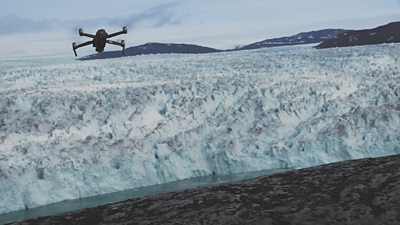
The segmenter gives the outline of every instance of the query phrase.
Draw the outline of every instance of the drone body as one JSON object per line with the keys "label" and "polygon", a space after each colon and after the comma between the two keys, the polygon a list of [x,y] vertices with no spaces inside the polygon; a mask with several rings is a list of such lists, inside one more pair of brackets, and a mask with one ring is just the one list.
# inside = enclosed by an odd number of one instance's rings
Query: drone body
{"label": "drone body", "polygon": [[83,29],[79,29],[79,35],[91,38],[94,38],[90,41],[89,41],[79,44],[73,43],[72,45],[75,56],[77,56],[76,49],[89,45],[93,45],[93,47],[95,47],[97,52],[103,52],[105,47],[107,43],[110,44],[121,46],[123,49],[123,54],[125,51],[125,41],[123,40],[120,42],[113,41],[107,39],[123,34],[127,34],[127,28],[123,27],[122,31],[117,32],[115,33],[109,34],[103,29],[99,29],[96,33],[95,35],[86,33],[83,32]]}

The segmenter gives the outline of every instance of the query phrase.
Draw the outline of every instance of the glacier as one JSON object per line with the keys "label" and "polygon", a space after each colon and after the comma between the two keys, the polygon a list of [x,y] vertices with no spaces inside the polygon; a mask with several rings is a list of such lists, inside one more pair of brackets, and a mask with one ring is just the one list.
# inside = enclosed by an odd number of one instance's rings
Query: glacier
{"label": "glacier", "polygon": [[320,50],[305,46],[288,47],[196,55],[151,55],[82,62],[63,57],[38,58],[0,61],[0,214],[47,205],[55,202],[92,196],[199,176],[228,174],[271,169],[308,167],[343,160],[400,154],[400,44],[382,45]]}

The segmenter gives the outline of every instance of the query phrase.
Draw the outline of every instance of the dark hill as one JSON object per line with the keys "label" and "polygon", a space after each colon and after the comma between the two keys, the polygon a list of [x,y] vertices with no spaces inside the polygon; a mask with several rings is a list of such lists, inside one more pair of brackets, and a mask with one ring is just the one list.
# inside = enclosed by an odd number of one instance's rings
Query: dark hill
{"label": "dark hill", "polygon": [[307,32],[300,33],[292,36],[277,38],[269,39],[244,46],[236,50],[242,50],[257,49],[262,48],[269,47],[288,46],[293,45],[308,44],[319,43],[323,41],[331,39],[346,31],[342,29],[325,29],[323,30]]}
{"label": "dark hill", "polygon": [[319,49],[325,48],[340,47],[344,47],[364,45],[369,45],[387,43],[393,43],[400,42],[400,22],[395,22],[382,26],[373,29],[369,29],[345,32],[341,34],[335,38],[327,40],[315,47]]}
{"label": "dark hill", "polygon": [[94,54],[90,55],[80,58],[80,60],[102,59],[111,58],[116,58],[126,56],[132,56],[141,55],[154,54],[177,53],[195,54],[204,53],[208,53],[219,52],[220,50],[215,49],[196,45],[186,44],[159,43],[145,43],[147,44],[131,47],[126,49],[124,56],[121,51],[112,51]]}

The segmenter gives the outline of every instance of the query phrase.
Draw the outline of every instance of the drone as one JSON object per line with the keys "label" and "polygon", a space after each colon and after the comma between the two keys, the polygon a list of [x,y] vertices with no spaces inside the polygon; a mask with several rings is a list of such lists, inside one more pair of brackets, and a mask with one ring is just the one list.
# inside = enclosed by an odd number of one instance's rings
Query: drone
{"label": "drone", "polygon": [[77,58],[77,54],[76,49],[89,45],[93,45],[93,47],[95,47],[97,52],[103,52],[105,47],[106,43],[121,46],[123,49],[123,55],[125,52],[125,41],[123,40],[119,42],[113,41],[107,39],[123,34],[127,34],[128,30],[127,31],[127,27],[123,27],[121,31],[110,34],[107,33],[105,29],[99,29],[96,33],[95,35],[86,33],[84,33],[83,28],[79,29],[79,35],[91,38],[93,38],[93,40],[85,42],[80,44],[72,43],[73,50]]}

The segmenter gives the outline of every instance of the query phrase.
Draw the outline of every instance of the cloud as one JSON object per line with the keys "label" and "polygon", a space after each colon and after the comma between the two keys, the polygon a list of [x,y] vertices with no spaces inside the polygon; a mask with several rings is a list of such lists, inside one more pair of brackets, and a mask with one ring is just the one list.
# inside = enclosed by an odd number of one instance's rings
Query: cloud
{"label": "cloud", "polygon": [[159,5],[146,10],[139,14],[135,15],[131,15],[125,18],[116,18],[109,21],[109,25],[116,25],[120,26],[125,25],[132,28],[141,23],[147,23],[153,27],[161,27],[166,25],[170,25],[179,24],[180,20],[176,16],[173,9],[180,5],[181,1],[174,2],[160,5]]}
{"label": "cloud", "polygon": [[19,33],[30,32],[37,32],[48,31],[54,29],[56,26],[55,21],[47,20],[42,20],[38,21],[25,18],[21,18],[14,15],[5,15],[7,16],[0,17],[0,35],[9,34]]}
{"label": "cloud", "polygon": [[155,6],[137,14],[133,14],[125,17],[115,17],[113,18],[101,17],[93,19],[59,20],[58,19],[36,20],[28,18],[23,18],[13,15],[8,15],[0,17],[0,35],[14,34],[19,33],[33,33],[49,31],[60,29],[76,29],[80,27],[93,27],[116,26],[128,26],[129,28],[133,28],[141,24],[151,27],[161,27],[167,25],[175,25],[180,23],[180,20],[177,16],[174,9],[181,4],[182,1],[178,1],[170,3]]}

